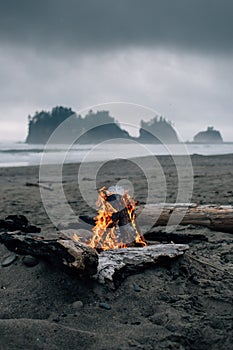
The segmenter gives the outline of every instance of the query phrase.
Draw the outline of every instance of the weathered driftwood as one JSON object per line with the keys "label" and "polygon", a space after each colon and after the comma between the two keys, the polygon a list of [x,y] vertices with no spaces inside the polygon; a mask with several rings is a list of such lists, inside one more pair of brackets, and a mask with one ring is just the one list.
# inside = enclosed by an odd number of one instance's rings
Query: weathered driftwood
{"label": "weathered driftwood", "polygon": [[132,247],[113,250],[103,251],[99,254],[93,249],[79,242],[74,241],[71,237],[63,235],[57,239],[48,239],[30,234],[26,234],[20,231],[10,232],[0,232],[0,243],[3,243],[10,250],[18,254],[29,254],[40,258],[44,258],[52,264],[69,273],[74,273],[80,276],[90,276],[94,275],[95,279],[102,283],[109,282],[113,288],[118,284],[120,280],[129,274],[144,268],[164,262],[165,260],[177,257],[181,255],[188,249],[188,245],[176,244],[158,244],[145,247]]}
{"label": "weathered driftwood", "polygon": [[25,186],[30,187],[37,187],[42,188],[46,190],[52,191],[54,190],[51,184],[47,185],[44,185],[40,183],[35,183],[27,182],[26,181]]}
{"label": "weathered driftwood", "polygon": [[147,242],[151,240],[151,241],[166,242],[172,242],[180,244],[187,244],[194,241],[208,241],[208,237],[206,235],[198,233],[197,230],[193,230],[196,232],[192,233],[191,234],[190,230],[186,232],[166,232],[166,228],[162,227],[158,228],[160,229],[157,228],[153,230],[153,229],[148,232],[145,233],[144,236]]}
{"label": "weathered driftwood", "polygon": [[84,275],[88,276],[96,274],[98,262],[98,255],[95,250],[79,242],[74,241],[69,237],[64,235],[56,239],[46,239],[34,235],[26,234],[20,231],[10,232],[4,231],[0,233],[0,243],[2,243],[10,250],[18,254],[29,254],[38,257],[44,258],[49,262],[67,272],[75,273],[79,275]]}
{"label": "weathered driftwood", "polygon": [[[140,225],[149,225],[154,226],[173,225],[178,222],[182,225],[188,225],[188,224],[204,226],[209,228],[213,230],[231,233],[233,233],[233,206],[228,205],[224,206],[212,205],[181,204],[180,204],[150,204],[144,206],[143,210],[143,214],[140,215],[138,220]],[[143,208],[138,207],[138,211]]]}
{"label": "weathered driftwood", "polygon": [[159,262],[163,261],[183,255],[185,251],[189,248],[188,245],[176,244],[158,244],[145,247],[135,247],[123,248],[115,250],[110,250],[104,251],[99,254],[99,262],[97,274],[94,276],[99,282],[104,283],[108,282],[114,286],[119,280],[133,272],[138,271],[141,269],[158,264]]}
{"label": "weathered driftwood", "polygon": [[34,225],[31,225],[27,218],[23,215],[8,215],[4,220],[0,219],[0,230],[2,229],[6,231],[15,231],[19,230],[25,233],[38,233],[42,230],[40,228]]}

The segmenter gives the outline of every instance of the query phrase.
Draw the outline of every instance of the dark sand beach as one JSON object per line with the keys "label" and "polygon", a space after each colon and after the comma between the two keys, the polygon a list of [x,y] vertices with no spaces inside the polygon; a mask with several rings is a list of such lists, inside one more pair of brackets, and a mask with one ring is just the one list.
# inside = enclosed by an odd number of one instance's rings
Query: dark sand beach
{"label": "dark sand beach", "polygon": [[[0,266],[0,349],[5,350],[26,349],[30,350],[93,349],[111,349],[115,350],[134,349],[199,349],[232,349],[233,311],[232,295],[233,285],[233,234],[217,232],[201,227],[188,226],[175,228],[187,234],[196,232],[206,236],[206,241],[192,241],[188,252],[183,257],[171,262],[170,266],[158,266],[141,271],[126,278],[115,291],[92,280],[82,280],[64,273],[42,260],[34,267],[25,266],[22,256],[18,256],[14,263],[6,267]],[[38,187],[25,186],[27,182],[38,183],[38,167],[0,168],[0,219],[12,214],[23,214],[34,224],[41,227],[44,236],[56,235],[57,231],[49,219],[42,204]],[[198,204],[210,204],[233,205],[233,155],[215,156],[203,156],[193,155],[192,160],[194,175],[194,187],[191,201]],[[97,187],[112,185],[122,178],[126,178],[134,184],[134,198],[143,204],[147,199],[147,180],[140,169],[131,162],[123,160],[109,162],[99,170],[96,183]],[[77,178],[78,164],[69,164],[64,166],[63,179],[64,190],[68,201],[77,215],[94,215],[94,211],[82,198],[78,189]],[[157,157],[166,177],[167,187],[166,202],[175,203],[178,189],[176,168],[170,157]],[[159,186],[160,179],[154,174],[150,158],[144,158],[143,163],[148,172],[152,186],[157,186],[156,194],[151,202],[160,203],[164,197],[163,188]],[[90,170],[83,182],[87,190],[94,179],[91,172],[93,168],[90,164]],[[0,245],[0,257],[2,262],[9,252],[4,245]],[[100,303],[107,303],[110,307],[109,311],[100,307]],[[69,223],[69,219],[64,212],[64,224]],[[57,183],[52,183],[55,192]]]}

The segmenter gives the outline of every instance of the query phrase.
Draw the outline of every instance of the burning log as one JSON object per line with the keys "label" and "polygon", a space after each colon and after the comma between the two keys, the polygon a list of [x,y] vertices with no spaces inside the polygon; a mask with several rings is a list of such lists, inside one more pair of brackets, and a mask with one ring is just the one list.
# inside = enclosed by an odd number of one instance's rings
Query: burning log
{"label": "burning log", "polygon": [[114,186],[108,189],[104,188],[99,190],[99,197],[97,202],[98,212],[97,216],[93,219],[85,217],[82,217],[84,222],[89,223],[92,227],[93,234],[90,240],[80,237],[77,232],[73,238],[78,241],[81,241],[93,248],[100,250],[104,250],[120,248],[124,248],[131,245],[146,246],[145,241],[138,228],[136,221],[136,216],[135,212],[136,204],[135,202],[124,189],[118,186]]}
{"label": "burning log", "polygon": [[72,238],[64,235],[56,239],[45,239],[41,237],[24,233],[20,231],[10,232],[5,231],[0,233],[0,243],[3,243],[10,250],[18,254],[26,254],[45,259],[54,265],[69,273],[74,273],[80,275],[84,275],[88,276],[96,274],[98,262],[98,255],[95,250],[79,242],[75,242]]}
{"label": "burning log", "polygon": [[233,233],[233,206],[202,205],[192,204],[148,204],[143,209],[143,215],[140,215],[139,219],[140,225],[163,226],[168,225],[172,225],[177,223],[181,218],[180,225],[186,225],[191,224],[193,225],[204,226],[216,231],[220,231],[224,232]]}
{"label": "burning log", "polygon": [[104,283],[110,283],[113,287],[123,278],[129,274],[149,266],[153,266],[165,261],[176,258],[184,254],[185,251],[189,249],[188,245],[180,244],[158,244],[145,247],[134,247],[124,248],[113,250],[107,250],[100,253],[99,258],[99,262],[97,274],[94,276],[99,282]]}

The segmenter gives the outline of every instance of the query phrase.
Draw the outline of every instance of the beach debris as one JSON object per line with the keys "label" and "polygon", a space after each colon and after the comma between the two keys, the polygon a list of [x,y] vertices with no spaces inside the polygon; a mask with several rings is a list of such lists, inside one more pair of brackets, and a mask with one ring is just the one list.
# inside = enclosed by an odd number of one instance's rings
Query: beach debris
{"label": "beach debris", "polygon": [[100,308],[107,310],[111,310],[111,305],[105,302],[100,302],[99,305]]}
{"label": "beach debris", "polygon": [[141,291],[141,287],[137,284],[133,284],[133,288],[135,292],[140,292]]}
{"label": "beach debris", "polygon": [[77,242],[68,236],[62,234],[56,239],[43,239],[34,235],[25,234],[20,231],[10,232],[3,231],[5,232],[0,232],[0,243],[3,243],[9,250],[25,255],[31,255],[39,258],[43,258],[64,271],[80,275],[89,276],[94,274],[97,272],[98,256],[97,251],[79,242]]}
{"label": "beach debris", "polygon": [[150,266],[155,266],[161,263],[169,265],[171,259],[173,259],[183,255],[189,248],[189,245],[179,244],[158,244],[144,247],[138,247],[118,248],[120,249],[102,251],[99,255],[99,261],[97,274],[94,277],[101,283],[107,283],[111,288],[115,288],[119,284],[120,280],[133,273],[137,272]]}
{"label": "beach debris", "polygon": [[[42,237],[23,233],[19,231],[12,232],[0,231],[0,243],[3,243],[10,250],[18,254],[29,255],[36,258],[43,258],[63,271],[84,277],[91,276],[100,283],[106,283],[110,288],[115,289],[125,277],[131,274],[142,270],[150,266],[156,266],[160,264],[170,264],[170,260],[183,255],[189,246],[182,244],[158,244],[141,247],[136,246],[98,251],[80,242],[73,240],[72,235],[66,235],[64,231],[57,239],[45,239]],[[31,261],[32,258],[27,257]],[[136,288],[139,292],[139,288],[135,287]]]}
{"label": "beach debris", "polygon": [[[22,254],[30,255],[36,258],[43,258],[67,272],[72,272],[84,276],[91,276],[101,283],[105,283],[112,288],[116,288],[121,280],[128,275],[139,271],[148,267],[160,264],[170,264],[171,259],[181,256],[189,247],[184,244],[158,244],[158,243],[147,245],[145,238],[141,233],[136,220],[136,203],[134,199],[130,197],[129,193],[119,186],[113,186],[107,189],[105,188],[100,188],[97,203],[98,214],[90,221],[91,225],[85,219],[85,225],[90,226],[87,234],[87,230],[76,229],[76,232],[64,231],[60,233],[57,239],[48,239],[20,231],[12,232],[4,231],[0,233],[0,242],[4,243],[9,250]],[[31,258],[25,256],[24,261],[29,265],[33,266],[34,262]],[[25,217],[23,229],[29,225]],[[133,289],[139,293],[140,287],[135,285]],[[13,221],[17,221],[16,217]]]}
{"label": "beach debris", "polygon": [[[167,232],[166,227],[162,226],[158,226],[151,230],[145,233],[145,237],[148,244],[153,244],[154,241],[163,242],[163,243],[168,242],[172,242],[180,244],[187,244],[191,242],[199,242],[208,241],[208,238],[205,234],[201,234],[196,231],[192,233],[188,231],[182,232]],[[173,229],[178,231],[176,227]],[[184,231],[185,230],[185,226],[183,226]]]}
{"label": "beach debris", "polygon": [[139,213],[143,208],[143,214],[138,218],[138,222],[141,226],[146,225],[157,226],[161,226],[174,225],[174,223],[179,222],[179,225],[187,225],[191,224],[197,226],[201,226],[208,227],[209,229],[222,232],[233,233],[233,206],[229,205],[199,205],[192,203],[174,203],[168,204],[161,203],[163,204],[148,204],[144,206],[137,208]]}
{"label": "beach debris", "polygon": [[3,259],[1,263],[2,267],[6,267],[11,265],[17,258],[17,255],[15,254],[10,254],[5,257]]}
{"label": "beach debris", "polygon": [[2,229],[13,232],[14,231],[19,230],[23,232],[24,233],[38,233],[42,230],[40,228],[34,225],[31,225],[28,220],[24,215],[8,215],[4,220],[0,220],[0,229]]}
{"label": "beach debris", "polygon": [[44,185],[40,183],[37,183],[27,182],[26,181],[25,186],[30,187],[37,187],[42,188],[46,190],[53,191],[54,189],[52,185],[53,184]]}
{"label": "beach debris", "polygon": [[37,258],[30,255],[25,255],[27,256],[24,256],[22,260],[25,266],[29,267],[33,267],[37,265],[38,265],[39,261]]}
{"label": "beach debris", "polygon": [[79,310],[83,308],[83,306],[84,306],[82,301],[80,300],[75,301],[72,305],[72,306],[75,310]]}

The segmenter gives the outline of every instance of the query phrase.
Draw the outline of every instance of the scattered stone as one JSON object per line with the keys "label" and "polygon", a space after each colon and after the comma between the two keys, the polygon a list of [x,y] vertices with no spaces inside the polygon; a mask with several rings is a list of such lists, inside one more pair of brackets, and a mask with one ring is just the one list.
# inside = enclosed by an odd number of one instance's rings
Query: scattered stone
{"label": "scattered stone", "polygon": [[6,217],[5,220],[0,220],[0,228],[4,229],[11,232],[19,230],[24,233],[38,233],[42,230],[40,228],[30,224],[27,218],[23,215],[10,215]]}
{"label": "scattered stone", "polygon": [[140,292],[141,290],[140,286],[136,284],[135,285],[134,283],[133,288],[135,292]]}
{"label": "scattered stone", "polygon": [[172,322],[168,322],[166,326],[167,329],[171,332],[176,332],[177,330],[177,325],[176,324]]}
{"label": "scattered stone", "polygon": [[6,267],[10,265],[17,259],[17,255],[15,254],[10,254],[4,258],[3,259],[1,263],[2,267]]}
{"label": "scattered stone", "polygon": [[39,262],[40,261],[36,258],[32,256],[28,255],[23,257],[23,261],[24,265],[28,267],[32,267],[36,266]]}
{"label": "scattered stone", "polygon": [[152,323],[160,326],[164,325],[167,321],[167,315],[164,313],[155,313],[155,314],[149,317],[149,319]]}
{"label": "scattered stone", "polygon": [[140,325],[142,323],[139,321],[135,321],[131,322],[131,325]]}
{"label": "scattered stone", "polygon": [[80,300],[76,300],[78,301],[75,301],[72,305],[74,309],[78,310],[82,308],[83,308],[83,302]]}
{"label": "scattered stone", "polygon": [[99,307],[106,310],[110,310],[111,308],[111,307],[108,303],[102,302],[99,304]]}

